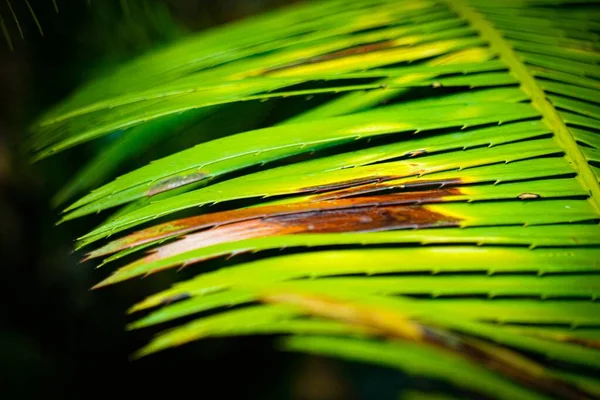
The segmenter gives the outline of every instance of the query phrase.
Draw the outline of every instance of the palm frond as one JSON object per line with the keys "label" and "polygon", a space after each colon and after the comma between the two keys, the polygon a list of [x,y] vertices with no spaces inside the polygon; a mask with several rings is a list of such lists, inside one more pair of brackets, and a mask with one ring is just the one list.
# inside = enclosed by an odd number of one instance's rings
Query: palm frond
{"label": "palm frond", "polygon": [[[288,348],[372,362],[448,381],[474,394],[498,398],[591,398],[600,394],[600,382],[582,373],[600,369],[599,265],[600,255],[600,62],[598,2],[550,0],[417,0],[413,1],[363,0],[352,2],[329,0],[277,11],[209,31],[133,61],[114,74],[86,86],[38,120],[32,128],[31,146],[36,160],[119,131],[123,142],[101,155],[58,197],[62,202],[83,189],[99,184],[115,163],[187,124],[199,124],[226,105],[269,100],[289,105],[287,98],[326,98],[268,126],[214,138],[154,161],[102,185],[66,208],[62,222],[121,206],[101,225],[78,239],[78,249],[135,228],[87,253],[87,259],[105,257],[102,265],[122,263],[99,287],[177,267],[195,268],[200,274],[137,303],[130,312],[162,306],[131,324],[131,328],[147,327],[209,310],[213,313],[159,334],[139,355],[144,355],[208,336],[286,333]],[[256,252],[252,259],[210,272],[200,271],[202,261]],[[420,335],[409,337],[397,331],[403,327]],[[208,206],[219,203],[223,211],[211,212]],[[232,110],[232,118],[253,118]],[[122,265],[125,256],[138,259]]]}

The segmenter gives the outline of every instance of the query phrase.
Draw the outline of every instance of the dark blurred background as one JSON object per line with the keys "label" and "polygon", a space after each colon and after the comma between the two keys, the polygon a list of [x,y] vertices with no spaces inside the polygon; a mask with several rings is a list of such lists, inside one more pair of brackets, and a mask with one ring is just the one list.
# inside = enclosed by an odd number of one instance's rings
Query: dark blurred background
{"label": "dark blurred background", "polygon": [[[0,47],[0,267],[2,286],[0,308],[0,398],[80,398],[84,396],[135,396],[140,398],[156,394],[208,399],[293,399],[297,400],[396,399],[401,379],[397,372],[310,356],[276,352],[273,338],[264,337],[204,340],[134,362],[128,357],[148,341],[156,329],[127,332],[124,328],[129,319],[124,312],[132,303],[168,284],[169,277],[148,279],[98,291],[89,291],[90,287],[109,272],[78,263],[82,254],[72,253],[73,240],[101,221],[92,218],[57,226],[58,210],[50,207],[52,195],[104,144],[101,140],[32,165],[21,145],[26,135],[28,124],[41,112],[61,100],[83,82],[106,73],[139,54],[201,30],[295,2],[284,0],[57,0],[58,14],[51,0],[29,0],[39,27],[24,0],[0,1],[1,26],[5,32]],[[279,118],[272,113],[286,112],[283,106],[248,104],[257,117],[254,126],[266,125]],[[159,155],[149,151],[135,157],[118,172],[143,164]],[[170,143],[175,150],[194,143],[192,138]],[[232,123],[224,132],[245,129]]]}

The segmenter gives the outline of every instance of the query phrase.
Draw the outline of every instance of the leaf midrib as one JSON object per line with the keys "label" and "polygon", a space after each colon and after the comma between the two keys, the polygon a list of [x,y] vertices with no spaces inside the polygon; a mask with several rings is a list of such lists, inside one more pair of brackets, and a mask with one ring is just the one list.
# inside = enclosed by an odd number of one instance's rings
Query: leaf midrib
{"label": "leaf midrib", "polygon": [[506,64],[512,74],[520,83],[520,87],[530,99],[532,106],[540,112],[544,121],[554,133],[555,140],[565,152],[565,157],[577,173],[581,183],[590,195],[589,200],[596,212],[600,215],[600,186],[581,149],[576,142],[574,136],[564,122],[555,107],[547,100],[546,95],[533,76],[509,43],[495,27],[482,15],[471,7],[466,0],[444,0],[447,5],[479,32],[480,36],[487,41],[491,49],[497,53],[502,61]]}

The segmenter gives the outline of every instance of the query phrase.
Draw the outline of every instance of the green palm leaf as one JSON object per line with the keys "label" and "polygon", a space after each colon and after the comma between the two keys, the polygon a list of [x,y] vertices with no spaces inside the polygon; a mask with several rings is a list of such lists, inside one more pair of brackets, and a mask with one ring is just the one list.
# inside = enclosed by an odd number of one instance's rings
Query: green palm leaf
{"label": "green palm leaf", "polygon": [[[272,99],[286,105],[284,98],[308,96],[327,99],[268,126],[224,136],[215,131],[214,138],[152,162],[99,187],[66,208],[62,221],[123,206],[99,226],[78,239],[78,249],[135,228],[89,251],[87,258],[106,257],[102,265],[122,263],[126,256],[138,258],[116,268],[98,287],[176,267],[193,268],[199,275],[140,301],[130,311],[159,307],[129,326],[143,328],[208,310],[212,313],[160,334],[138,355],[144,355],[208,336],[286,333],[288,348],[381,364],[447,381],[477,395],[500,398],[589,398],[600,395],[600,383],[587,375],[600,369],[599,337],[600,247],[600,48],[598,44],[600,20],[595,1],[541,0],[427,0],[409,1],[363,0],[352,2],[328,0],[279,11],[204,33],[133,61],[114,74],[87,86],[37,120],[32,129],[31,146],[37,159],[118,131],[128,146],[118,144],[102,154],[57,197],[63,201],[81,190],[98,184],[139,145],[147,148],[160,138],[216,112],[216,105]],[[204,260],[256,252],[252,261],[236,262],[215,271],[202,271]],[[224,211],[212,212],[206,207],[220,202]],[[253,115],[235,115],[231,117],[252,120]],[[461,379],[464,372],[478,379]],[[266,250],[282,250],[277,257]]]}

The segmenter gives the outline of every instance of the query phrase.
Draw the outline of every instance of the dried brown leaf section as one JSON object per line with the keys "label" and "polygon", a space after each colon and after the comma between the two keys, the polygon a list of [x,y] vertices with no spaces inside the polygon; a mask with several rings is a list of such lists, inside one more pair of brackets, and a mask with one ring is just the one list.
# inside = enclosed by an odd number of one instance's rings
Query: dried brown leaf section
{"label": "dried brown leaf section", "polygon": [[[345,197],[318,201],[297,203],[274,205],[211,213],[172,221],[139,231],[112,242],[99,249],[88,253],[87,259],[101,256],[148,243],[177,237],[199,231],[175,243],[161,247],[167,254],[172,247],[182,250],[202,243],[206,246],[214,244],[263,236],[308,233],[361,232],[404,228],[457,225],[458,219],[434,212],[417,205],[436,202],[461,194],[460,188],[440,188],[428,190],[401,192],[372,196],[346,197],[355,194],[359,194],[367,187],[359,185],[349,188],[345,185],[345,191],[328,193],[322,196]],[[441,187],[440,181],[432,183]]]}
{"label": "dried brown leaf section", "polygon": [[[458,226],[459,220],[454,217],[447,216],[417,205],[390,205],[382,206],[376,206],[347,208],[341,209],[319,209],[314,211],[300,212],[260,217],[239,222],[231,223],[187,235],[181,239],[154,249],[149,255],[129,265],[128,268],[170,258],[190,251],[214,245],[261,237],[286,235],[306,233],[326,233],[367,232],[398,229],[415,228],[424,228],[436,226]],[[200,260],[190,260],[186,265],[191,264]],[[161,270],[175,266],[174,264],[160,269]],[[376,200],[371,198],[356,199],[363,200],[367,199]]]}

